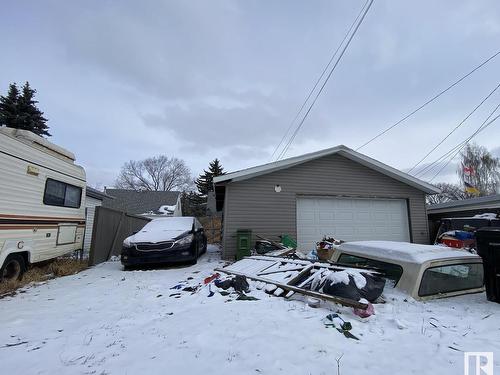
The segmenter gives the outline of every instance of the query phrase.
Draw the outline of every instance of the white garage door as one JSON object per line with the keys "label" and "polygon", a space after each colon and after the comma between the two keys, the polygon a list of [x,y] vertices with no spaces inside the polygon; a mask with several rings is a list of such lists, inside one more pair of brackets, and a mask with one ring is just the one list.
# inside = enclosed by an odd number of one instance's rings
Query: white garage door
{"label": "white garage door", "polygon": [[315,246],[316,242],[321,240],[324,235],[347,241],[369,240],[410,241],[407,205],[405,199],[373,199],[351,198],[304,198],[297,198],[297,228],[298,246],[300,250],[307,251],[312,250]]}

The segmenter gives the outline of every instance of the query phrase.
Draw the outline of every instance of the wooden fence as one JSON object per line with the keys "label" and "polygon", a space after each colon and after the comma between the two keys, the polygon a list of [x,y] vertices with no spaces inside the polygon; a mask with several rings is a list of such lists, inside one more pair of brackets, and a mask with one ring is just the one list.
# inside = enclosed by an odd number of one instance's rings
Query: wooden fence
{"label": "wooden fence", "polygon": [[123,240],[142,228],[151,220],[143,217],[129,214],[123,212],[99,206],[96,208],[93,226],[92,237],[89,256],[89,265],[95,265],[109,260],[111,256],[118,256],[121,252]]}
{"label": "wooden fence", "polygon": [[207,242],[213,244],[217,244],[221,243],[222,239],[222,221],[220,217],[214,216],[208,216],[204,217],[198,217],[198,219],[203,226],[205,233],[207,237]]}

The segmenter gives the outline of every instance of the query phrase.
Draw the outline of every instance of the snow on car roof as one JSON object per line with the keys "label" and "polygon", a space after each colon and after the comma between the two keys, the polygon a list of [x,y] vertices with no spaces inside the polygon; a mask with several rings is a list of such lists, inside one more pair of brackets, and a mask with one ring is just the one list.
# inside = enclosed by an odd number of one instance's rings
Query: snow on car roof
{"label": "snow on car roof", "polygon": [[194,217],[161,217],[154,219],[146,225],[150,229],[177,230],[188,230],[192,228]]}
{"label": "snow on car roof", "polygon": [[452,249],[448,247],[437,245],[424,245],[404,242],[386,241],[354,241],[344,243],[338,246],[339,249],[345,252],[362,255],[372,255],[378,258],[420,264],[429,261],[446,259],[467,258],[480,258],[476,255],[468,252],[464,250]]}

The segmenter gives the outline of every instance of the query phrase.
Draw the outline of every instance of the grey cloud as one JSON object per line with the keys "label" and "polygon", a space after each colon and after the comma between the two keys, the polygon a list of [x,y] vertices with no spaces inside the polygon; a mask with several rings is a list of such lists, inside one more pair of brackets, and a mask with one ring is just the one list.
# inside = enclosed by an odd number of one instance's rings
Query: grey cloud
{"label": "grey cloud", "polygon": [[[112,171],[127,160],[140,158],[164,152],[186,159],[196,174],[215,156],[227,157],[231,170],[266,161],[287,128],[308,91],[364,2],[300,1],[281,2],[220,0],[214,1],[106,1],[64,2],[53,0],[46,2],[32,2],[29,7],[19,1],[4,2],[0,20],[0,31],[9,36],[3,50],[8,59],[0,60],[0,83],[5,89],[10,81],[30,79],[40,91],[40,104],[52,122],[56,140],[75,152],[88,168],[90,179],[115,179]],[[500,5],[494,0],[399,2],[381,0],[376,2],[301,130],[288,154],[306,152],[342,143],[354,148],[396,121],[493,52],[500,35]],[[401,169],[416,162],[486,94],[500,65],[500,60],[492,62],[434,103],[361,151]],[[476,141],[490,148],[498,147],[498,141],[484,132]],[[449,144],[458,143],[466,136],[460,132]],[[449,145],[445,144],[435,154],[444,153]],[[33,63],[33,53],[40,57]],[[455,178],[451,170],[447,178]]]}

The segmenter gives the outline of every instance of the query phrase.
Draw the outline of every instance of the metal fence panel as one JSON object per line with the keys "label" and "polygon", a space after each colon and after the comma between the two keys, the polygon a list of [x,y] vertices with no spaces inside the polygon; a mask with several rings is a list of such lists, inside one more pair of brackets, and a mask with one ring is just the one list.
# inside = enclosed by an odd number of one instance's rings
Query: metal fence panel
{"label": "metal fence panel", "polygon": [[137,231],[143,228],[143,226],[151,220],[146,218],[129,214],[108,208],[100,206],[96,208],[93,226],[92,238],[89,256],[89,265],[95,265],[109,260],[111,256],[119,255],[121,251],[123,240]]}

